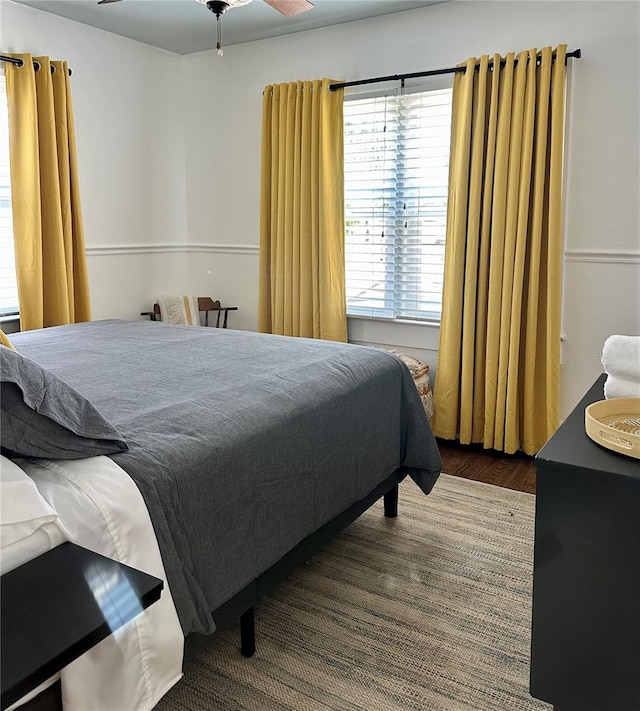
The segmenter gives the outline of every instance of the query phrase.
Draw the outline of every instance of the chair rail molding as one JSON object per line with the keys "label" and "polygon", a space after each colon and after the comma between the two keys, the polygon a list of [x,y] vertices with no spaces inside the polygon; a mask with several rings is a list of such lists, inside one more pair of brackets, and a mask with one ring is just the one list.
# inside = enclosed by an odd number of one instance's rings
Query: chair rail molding
{"label": "chair rail molding", "polygon": [[125,244],[109,245],[87,246],[86,251],[87,256],[111,256],[124,255],[147,254],[172,253],[185,253],[189,245],[177,243],[172,244],[166,243],[161,244]]}
{"label": "chair rail molding", "polygon": [[187,247],[189,252],[198,253],[222,253],[233,254],[252,255],[259,256],[260,249],[259,245],[247,244],[214,244],[191,244]]}
{"label": "chair rail molding", "polygon": [[[235,254],[251,256],[259,256],[259,245],[249,244],[226,244],[218,243],[196,244],[174,243],[156,243],[154,244],[125,244],[86,246],[86,252],[88,256],[104,256],[165,253],[204,253]],[[640,251],[630,250],[595,250],[569,249],[565,252],[565,262],[588,262],[634,264],[640,264]]]}
{"label": "chair rail molding", "polygon": [[591,262],[604,263],[627,264],[640,264],[640,251],[630,250],[593,250],[569,249],[565,251],[565,261],[570,262]]}
{"label": "chair rail molding", "polygon": [[248,255],[259,256],[259,246],[248,244],[196,244],[174,243],[158,243],[154,244],[128,244],[108,245],[86,246],[86,256],[106,256],[172,253],[211,253]]}

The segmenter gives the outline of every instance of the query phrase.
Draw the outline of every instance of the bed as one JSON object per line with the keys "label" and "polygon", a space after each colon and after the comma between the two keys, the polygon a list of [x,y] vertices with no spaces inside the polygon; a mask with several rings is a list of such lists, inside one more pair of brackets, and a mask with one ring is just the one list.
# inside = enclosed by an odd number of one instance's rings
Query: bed
{"label": "bed", "polygon": [[[16,334],[12,339],[21,359],[33,363],[89,405],[88,454],[82,441],[74,458],[91,467],[92,456],[107,458],[135,483],[148,512],[182,633],[189,640],[208,635],[242,615],[250,647],[251,613],[255,601],[272,585],[380,497],[385,496],[391,516],[398,482],[408,474],[427,495],[439,476],[441,459],[409,370],[396,356],[375,348],[227,330],[174,326],[160,322],[95,321]],[[15,451],[26,438],[18,433],[8,442],[3,432],[3,453],[20,462],[39,465],[32,451]],[[47,419],[56,418],[61,409],[79,411],[83,407],[52,389],[53,401]],[[66,429],[81,429],[84,423],[72,418]],[[45,446],[42,461],[50,454]]]}

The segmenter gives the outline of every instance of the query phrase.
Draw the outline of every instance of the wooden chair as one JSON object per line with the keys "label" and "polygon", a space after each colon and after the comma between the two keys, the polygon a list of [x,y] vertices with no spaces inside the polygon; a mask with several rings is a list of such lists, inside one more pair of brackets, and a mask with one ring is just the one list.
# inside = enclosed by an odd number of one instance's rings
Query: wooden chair
{"label": "wooden chair", "polygon": [[[198,310],[205,313],[204,326],[209,326],[209,312],[217,312],[215,327],[220,327],[221,314],[224,313],[222,328],[227,328],[228,312],[238,310],[238,307],[222,307],[219,300],[214,300],[209,297],[198,297]],[[156,321],[160,320],[160,309],[158,303],[154,303],[153,311],[141,312],[141,316],[149,316],[151,321]]]}

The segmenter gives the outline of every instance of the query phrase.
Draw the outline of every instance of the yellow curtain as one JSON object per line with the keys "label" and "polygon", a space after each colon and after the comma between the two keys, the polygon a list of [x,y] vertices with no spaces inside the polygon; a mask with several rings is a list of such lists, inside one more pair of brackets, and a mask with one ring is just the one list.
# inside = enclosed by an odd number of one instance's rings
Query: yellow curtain
{"label": "yellow curtain", "polygon": [[329,91],[330,79],[266,86],[263,97],[260,251],[259,330],[267,333],[347,341],[344,238],[343,91]]}
{"label": "yellow curtain", "polygon": [[[13,54],[24,61],[21,67],[7,62],[6,78],[9,118],[10,161],[16,266],[21,328],[25,330],[89,320],[91,316],[87,269],[80,201],[72,105],[67,62],[49,61],[48,57],[33,57],[29,54]],[[40,67],[36,72],[33,59]]]}
{"label": "yellow curtain", "polygon": [[562,169],[566,72],[565,65],[566,44],[553,51],[550,47],[507,55],[469,59],[454,79],[448,213],[443,302],[438,363],[434,392],[434,434],[511,453],[520,450],[533,455],[557,428],[559,421],[560,345],[563,250],[562,217]]}

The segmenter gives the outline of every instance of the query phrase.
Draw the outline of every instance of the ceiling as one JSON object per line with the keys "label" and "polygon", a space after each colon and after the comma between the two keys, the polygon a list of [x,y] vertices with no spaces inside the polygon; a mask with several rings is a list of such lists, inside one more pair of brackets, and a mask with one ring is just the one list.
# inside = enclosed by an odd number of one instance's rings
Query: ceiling
{"label": "ceiling", "polygon": [[[216,44],[216,18],[204,5],[192,0],[124,0],[98,6],[97,0],[14,0],[20,4],[32,7],[180,54],[185,54],[214,49]],[[261,0],[254,0],[248,5],[231,9],[221,18],[223,46],[227,46],[408,10],[440,3],[448,0],[313,0],[315,8],[294,17],[285,17]]]}

